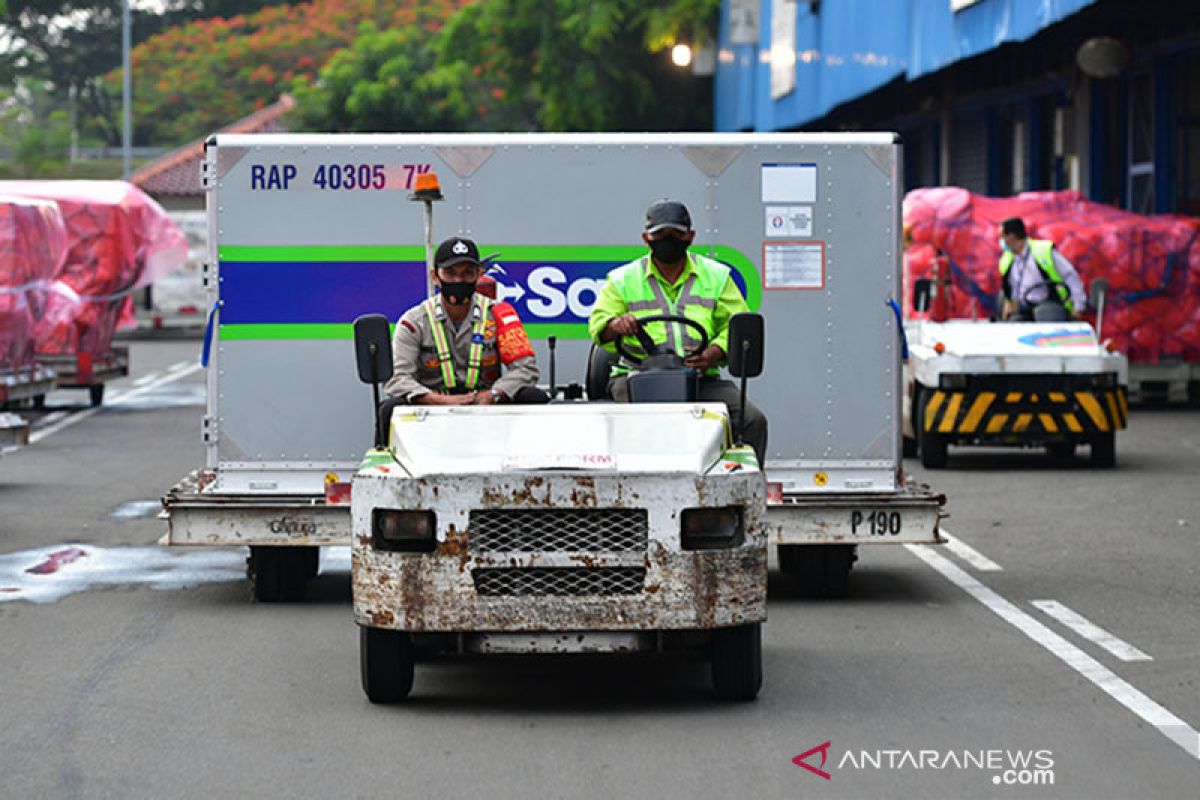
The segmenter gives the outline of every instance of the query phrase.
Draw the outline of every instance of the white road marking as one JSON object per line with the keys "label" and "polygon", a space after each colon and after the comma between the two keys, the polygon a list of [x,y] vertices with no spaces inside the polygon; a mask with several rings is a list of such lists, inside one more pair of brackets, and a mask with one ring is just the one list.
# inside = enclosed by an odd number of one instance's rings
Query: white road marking
{"label": "white road marking", "polygon": [[942,527],[939,532],[946,541],[945,547],[966,562],[980,571],[989,572],[1002,571],[1002,567],[957,538],[953,536]]}
{"label": "white road marking", "polygon": [[1186,751],[1200,761],[1200,734],[1185,722],[1114,673],[1095,659],[1001,596],[951,561],[928,547],[906,544],[905,548],[953,583],[961,588],[990,610],[1015,627],[1036,643],[1040,645]]}
{"label": "white road marking", "polygon": [[47,426],[67,416],[67,412],[60,410],[50,413],[33,423],[32,428],[34,430],[38,430]]}
{"label": "white road marking", "polygon": [[[119,405],[126,401],[133,399],[164,385],[186,377],[203,368],[198,364],[192,364],[189,368],[174,372],[145,385],[128,390],[112,398],[107,405]],[[40,441],[103,410],[106,406],[97,406],[81,410],[72,414],[52,425],[32,433],[29,438],[30,445]]]}
{"label": "white road marking", "polygon": [[186,360],[173,363],[167,368],[167,372],[170,373],[177,372],[195,364],[193,361]]}
{"label": "white road marking", "polygon": [[57,544],[29,550],[0,554],[0,603],[11,601],[49,603],[96,586],[144,585],[161,590],[185,589],[208,583],[241,581],[245,579],[246,548],[223,549],[207,548],[178,551],[157,547],[100,547],[82,544]]}
{"label": "white road marking", "polygon": [[141,386],[153,381],[159,377],[159,372],[152,372],[131,382],[133,386]]}
{"label": "white road marking", "polygon": [[1032,605],[1054,618],[1083,637],[1091,641],[1124,661],[1148,661],[1153,660],[1151,656],[1104,630],[1073,610],[1054,600],[1033,600]]}

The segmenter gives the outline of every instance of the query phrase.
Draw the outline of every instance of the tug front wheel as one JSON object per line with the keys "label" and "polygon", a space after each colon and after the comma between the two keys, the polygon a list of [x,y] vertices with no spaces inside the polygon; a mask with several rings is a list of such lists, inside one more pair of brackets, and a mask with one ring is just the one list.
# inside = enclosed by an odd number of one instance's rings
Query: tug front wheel
{"label": "tug front wheel", "polygon": [[746,702],[757,698],[762,682],[761,623],[754,623],[733,627],[713,630],[711,646],[711,661],[713,686],[717,697],[723,700]]}
{"label": "tug front wheel", "polygon": [[411,634],[396,630],[360,627],[360,660],[362,687],[370,702],[377,704],[389,704],[401,701],[409,695],[413,684],[414,674],[415,651]]}

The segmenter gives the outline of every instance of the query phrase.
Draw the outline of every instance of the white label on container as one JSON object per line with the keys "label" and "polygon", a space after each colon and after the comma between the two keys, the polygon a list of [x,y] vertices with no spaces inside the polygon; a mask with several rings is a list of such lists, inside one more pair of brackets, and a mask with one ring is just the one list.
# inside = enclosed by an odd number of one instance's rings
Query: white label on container
{"label": "white label on container", "polygon": [[763,163],[761,169],[761,202],[790,203],[815,203],[817,199],[817,165],[810,163]]}
{"label": "white label on container", "polygon": [[764,251],[765,289],[820,289],[824,287],[824,244],[818,241],[808,242],[765,243]]}
{"label": "white label on container", "polygon": [[812,235],[812,223],[813,209],[809,206],[768,206],[765,210],[765,237],[808,237]]}

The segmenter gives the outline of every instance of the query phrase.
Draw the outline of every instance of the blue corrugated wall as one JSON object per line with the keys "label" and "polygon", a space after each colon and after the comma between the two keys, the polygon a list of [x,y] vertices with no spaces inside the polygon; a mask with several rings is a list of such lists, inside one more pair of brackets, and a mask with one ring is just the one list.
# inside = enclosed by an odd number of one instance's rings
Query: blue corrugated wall
{"label": "blue corrugated wall", "polygon": [[777,130],[796,127],[822,117],[841,104],[868,93],[901,76],[911,80],[1010,42],[1026,40],[1045,28],[1093,4],[1094,0],[984,0],[959,12],[951,12],[949,0],[824,0],[815,15],[806,1],[797,0],[795,90],[775,101],[770,97],[771,0],[760,0],[759,42],[755,45],[734,45],[729,42],[729,0],[724,0],[718,41],[719,53],[715,83],[715,122],[717,130]]}

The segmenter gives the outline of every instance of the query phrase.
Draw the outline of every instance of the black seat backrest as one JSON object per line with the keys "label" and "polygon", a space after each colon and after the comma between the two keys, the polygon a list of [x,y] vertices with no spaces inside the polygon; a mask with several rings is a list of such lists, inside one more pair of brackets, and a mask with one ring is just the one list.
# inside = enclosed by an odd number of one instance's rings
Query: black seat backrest
{"label": "black seat backrest", "polygon": [[587,396],[589,400],[609,400],[608,385],[611,370],[616,361],[616,357],[607,350],[593,343],[588,357],[585,381]]}

